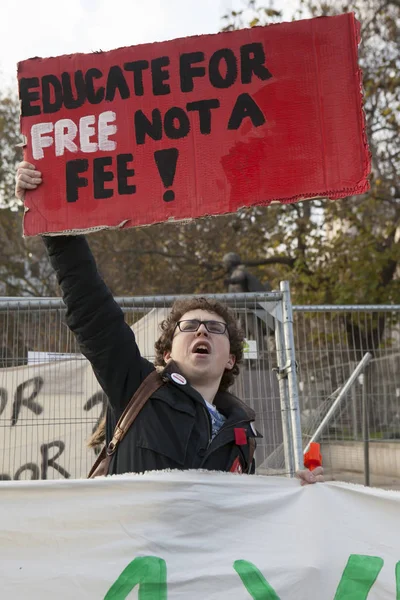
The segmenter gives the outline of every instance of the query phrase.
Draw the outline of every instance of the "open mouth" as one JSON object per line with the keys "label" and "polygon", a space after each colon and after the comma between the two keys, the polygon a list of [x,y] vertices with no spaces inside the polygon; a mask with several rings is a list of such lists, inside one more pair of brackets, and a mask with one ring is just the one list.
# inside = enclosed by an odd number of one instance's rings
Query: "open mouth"
{"label": "open mouth", "polygon": [[200,354],[207,355],[210,353],[209,350],[206,346],[200,345],[196,347],[193,352],[197,354]]}

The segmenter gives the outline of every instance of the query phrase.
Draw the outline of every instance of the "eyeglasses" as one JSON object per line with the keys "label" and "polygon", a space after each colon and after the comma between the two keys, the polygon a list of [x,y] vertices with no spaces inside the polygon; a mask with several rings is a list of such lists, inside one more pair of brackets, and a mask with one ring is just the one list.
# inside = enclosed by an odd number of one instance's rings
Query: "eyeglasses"
{"label": "eyeglasses", "polygon": [[224,334],[227,330],[227,323],[211,320],[203,321],[195,319],[191,320],[182,320],[177,322],[177,326],[181,332],[196,332],[200,327],[203,323],[209,333],[218,334]]}

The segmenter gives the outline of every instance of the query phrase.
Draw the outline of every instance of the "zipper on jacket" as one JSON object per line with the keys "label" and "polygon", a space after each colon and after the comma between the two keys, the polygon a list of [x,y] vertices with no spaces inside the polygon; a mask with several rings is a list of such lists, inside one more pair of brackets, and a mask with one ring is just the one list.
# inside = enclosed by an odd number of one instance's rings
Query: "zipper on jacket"
{"label": "zipper on jacket", "polygon": [[223,425],[221,428],[212,440],[210,439],[205,456],[204,456],[200,466],[200,468],[209,457],[214,452],[224,445],[225,444],[222,444],[213,449],[212,452],[208,453],[209,448],[210,446],[222,432],[224,432],[232,428],[236,428],[239,425],[243,424],[247,424],[247,421],[243,420]]}
{"label": "zipper on jacket", "polygon": [[212,437],[212,432],[211,417],[208,410],[206,406],[202,405],[203,410],[205,414],[208,425],[208,441],[206,450],[208,450],[209,447],[213,440]]}
{"label": "zipper on jacket", "polygon": [[225,422],[220,429],[213,438],[212,436],[212,432],[211,417],[209,412],[206,406],[203,406],[203,410],[205,411],[208,423],[209,435],[209,439],[206,450],[208,450],[212,442],[219,436],[221,432],[231,427],[235,427],[239,424],[243,423],[247,423],[247,421],[243,420],[232,423],[229,423]]}

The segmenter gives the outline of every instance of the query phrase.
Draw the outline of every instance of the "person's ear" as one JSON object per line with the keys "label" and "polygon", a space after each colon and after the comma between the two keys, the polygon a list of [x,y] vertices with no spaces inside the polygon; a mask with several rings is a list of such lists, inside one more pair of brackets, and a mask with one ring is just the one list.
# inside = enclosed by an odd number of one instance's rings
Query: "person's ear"
{"label": "person's ear", "polygon": [[171,358],[171,351],[169,350],[167,351],[165,351],[163,355],[164,362],[167,363]]}
{"label": "person's ear", "polygon": [[230,354],[228,362],[226,364],[225,368],[228,370],[232,370],[236,362],[236,357],[232,354]]}

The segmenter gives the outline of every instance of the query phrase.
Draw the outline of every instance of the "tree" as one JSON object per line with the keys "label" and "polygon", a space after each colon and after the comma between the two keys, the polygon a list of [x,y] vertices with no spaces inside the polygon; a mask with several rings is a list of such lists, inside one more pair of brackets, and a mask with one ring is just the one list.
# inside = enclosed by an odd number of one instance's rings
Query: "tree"
{"label": "tree", "polygon": [[[358,0],[352,6],[362,24],[360,63],[364,73],[365,119],[372,158],[371,191],[367,194],[338,201],[316,200],[281,206],[258,207],[240,211],[234,215],[204,219],[184,225],[160,225],[128,235],[129,240],[137,238],[136,250],[131,248],[139,269],[147,268],[151,275],[152,287],[165,292],[188,293],[214,291],[223,291],[223,274],[219,262],[226,251],[235,250],[254,268],[261,279],[272,281],[276,286],[279,280],[286,278],[291,281],[294,300],[300,303],[395,303],[400,296],[399,268],[400,254],[400,197],[399,176],[400,160],[398,147],[400,102],[399,93],[399,50],[396,40],[399,27],[400,7],[398,1]],[[243,9],[224,16],[224,31],[248,25],[255,26],[279,21],[280,12],[249,0]],[[348,3],[303,1],[297,17],[324,16],[350,10]],[[123,276],[125,281],[137,281],[137,274],[132,261]]]}
{"label": "tree", "polygon": [[[360,65],[364,72],[366,126],[372,158],[371,191],[365,195],[332,202],[326,200],[307,201],[276,209],[277,225],[272,231],[265,226],[266,233],[275,245],[279,239],[286,241],[279,247],[290,261],[283,267],[277,267],[281,277],[288,277],[291,281],[295,300],[299,302],[336,303],[390,303],[400,298],[399,264],[400,260],[400,192],[399,181],[400,155],[398,146],[400,106],[400,80],[399,73],[400,53],[398,44],[400,9],[399,1],[359,0],[350,5],[346,2],[301,0],[298,16],[328,16],[354,9],[362,25],[360,52]],[[278,12],[259,5],[253,0],[249,0],[243,10],[225,15],[225,31],[242,25],[244,14],[253,27],[278,18]],[[258,265],[281,258],[281,251],[278,256],[264,245],[264,251],[269,255],[267,261],[260,259]],[[262,221],[270,207],[258,210]]]}
{"label": "tree", "polygon": [[55,284],[40,240],[34,239],[23,239],[22,234],[23,205],[14,197],[15,171],[17,163],[22,159],[21,140],[19,133],[19,109],[17,100],[11,92],[0,93],[0,294],[7,296],[31,295],[36,296],[54,294]]}
{"label": "tree", "polygon": [[[396,141],[399,134],[399,49],[396,42],[399,26],[400,7],[398,0],[357,0],[351,5],[359,17],[363,27],[360,49],[360,63],[364,72],[366,126],[372,155],[371,191],[365,195],[333,202],[321,199],[293,204],[251,208],[231,215],[201,219],[183,224],[162,224],[145,228],[123,231],[106,231],[89,237],[101,270],[116,295],[131,295],[224,292],[222,257],[228,251],[238,252],[261,280],[271,282],[275,288],[281,279],[290,279],[294,300],[298,303],[395,303],[400,296],[399,270],[400,250],[399,238],[400,218],[399,152]],[[10,295],[52,293],[54,281],[48,278],[47,263],[43,260],[42,247],[38,240],[20,241],[21,207],[10,216],[10,209],[3,208],[4,233],[0,235],[13,241],[7,254],[0,255],[0,263],[5,270],[0,272],[0,281]],[[222,29],[229,30],[247,25],[255,26],[279,21],[281,13],[253,0],[248,0],[243,9],[224,16]],[[336,1],[302,0],[297,17],[326,15],[349,10],[350,6],[345,2],[341,5]],[[13,114],[12,128],[0,130],[1,146],[6,145],[8,154],[0,160],[9,166],[17,160],[10,148],[17,130],[15,100],[12,108],[3,95],[0,106],[0,114]],[[13,186],[3,167],[0,171],[0,182],[6,181],[7,191]],[[12,191],[1,193],[11,207]],[[28,265],[37,264],[37,274],[26,269]]]}

